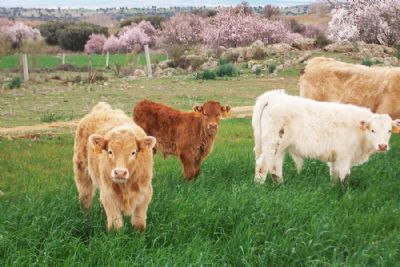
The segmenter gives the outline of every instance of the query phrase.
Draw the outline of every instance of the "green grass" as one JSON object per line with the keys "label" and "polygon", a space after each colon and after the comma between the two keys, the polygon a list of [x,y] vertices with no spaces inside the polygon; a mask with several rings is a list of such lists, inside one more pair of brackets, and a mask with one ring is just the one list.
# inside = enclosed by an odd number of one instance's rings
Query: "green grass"
{"label": "green grass", "polygon": [[[45,68],[52,69],[58,67],[62,62],[61,56],[45,55],[29,55],[28,61],[31,67],[36,68]],[[146,64],[144,52],[139,54],[116,54],[110,55],[109,62],[110,67],[116,65],[114,64],[119,64],[125,66],[129,64],[144,65]],[[87,67],[89,64],[89,56],[85,54],[66,54],[66,64],[71,64],[77,67]],[[19,68],[19,55],[9,55],[7,56],[0,56],[0,69]],[[106,67],[106,55],[98,55],[96,54],[91,56],[92,58],[92,63],[94,67]],[[153,63],[162,61],[166,59],[166,55],[155,53],[151,53],[151,60]]]}
{"label": "green grass", "polygon": [[398,178],[400,174],[400,139],[396,135],[391,141],[392,148],[388,153],[375,156],[366,164],[353,168],[349,183],[345,185],[331,186],[326,165],[316,161],[307,161],[301,174],[297,175],[292,160],[287,156],[284,166],[285,184],[278,186],[269,181],[261,186],[253,182],[254,161],[251,123],[249,119],[233,119],[223,121],[213,152],[202,166],[201,174],[194,183],[184,182],[179,162],[174,158],[164,159],[157,154],[155,165],[154,196],[148,210],[148,228],[145,234],[140,234],[131,228],[127,219],[121,232],[106,233],[105,216],[100,207],[97,195],[90,215],[85,215],[80,208],[72,174],[73,135],[65,135],[55,138],[45,137],[36,141],[26,140],[0,141],[0,188],[5,194],[0,200],[0,266],[19,266],[42,265],[59,266],[199,266],[207,265],[224,266],[397,266],[400,258],[400,184]]}

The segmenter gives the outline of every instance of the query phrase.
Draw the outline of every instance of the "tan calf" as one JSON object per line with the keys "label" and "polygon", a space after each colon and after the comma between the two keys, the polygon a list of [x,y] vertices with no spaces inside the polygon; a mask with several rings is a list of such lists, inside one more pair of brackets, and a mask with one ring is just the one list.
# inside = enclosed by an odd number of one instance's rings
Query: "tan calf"
{"label": "tan calf", "polygon": [[147,209],[152,197],[153,154],[152,150],[156,142],[155,138],[148,135],[120,110],[113,110],[108,104],[100,103],[93,108],[92,112],[85,116],[79,123],[76,132],[73,161],[75,182],[78,190],[80,202],[85,209],[89,210],[96,187],[100,192],[100,200],[104,208],[107,218],[107,229],[120,229],[123,225],[123,214],[130,216],[132,225],[140,231],[144,231],[146,227],[146,219]]}

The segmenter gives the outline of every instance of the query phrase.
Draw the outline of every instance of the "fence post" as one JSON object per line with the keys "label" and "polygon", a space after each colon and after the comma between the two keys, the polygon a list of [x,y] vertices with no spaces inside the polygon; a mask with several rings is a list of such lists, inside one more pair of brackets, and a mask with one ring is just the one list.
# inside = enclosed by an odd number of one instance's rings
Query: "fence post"
{"label": "fence post", "polygon": [[106,57],[106,68],[110,67],[109,66],[109,52],[107,52]]}
{"label": "fence post", "polygon": [[27,54],[23,54],[22,56],[23,72],[24,81],[28,81],[29,79],[29,74],[28,63],[28,59]]}
{"label": "fence post", "polygon": [[150,79],[152,77],[152,73],[150,57],[149,48],[147,44],[144,45],[146,59],[147,69],[147,74]]}
{"label": "fence post", "polygon": [[62,65],[65,65],[65,53],[63,53],[62,56]]}

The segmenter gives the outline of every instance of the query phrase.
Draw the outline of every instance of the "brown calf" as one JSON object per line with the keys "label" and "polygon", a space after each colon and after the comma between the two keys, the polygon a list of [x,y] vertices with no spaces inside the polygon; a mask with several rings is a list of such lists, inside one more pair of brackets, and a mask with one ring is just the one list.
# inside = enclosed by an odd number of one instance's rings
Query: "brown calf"
{"label": "brown calf", "polygon": [[201,163],[211,151],[218,129],[219,122],[222,117],[226,118],[231,107],[227,106],[221,106],[219,102],[213,101],[207,101],[201,106],[195,106],[192,112],[186,112],[174,109],[163,104],[154,102],[147,100],[143,100],[137,104],[134,110],[134,119],[137,124],[143,128],[146,133],[157,138],[157,147],[165,156],[170,155],[174,155],[180,158],[184,171],[184,175],[189,181],[196,177],[199,173]]}
{"label": "brown calf", "polygon": [[117,230],[123,226],[122,213],[131,216],[131,224],[140,231],[145,231],[147,209],[152,197],[153,154],[152,150],[156,141],[154,137],[146,136],[145,132],[120,110],[113,110],[108,104],[100,103],[80,121],[76,132],[73,161],[75,182],[78,190],[81,204],[86,209],[90,208],[93,196],[97,187],[100,191],[100,200],[105,210],[107,218],[107,227],[109,231],[114,226]]}

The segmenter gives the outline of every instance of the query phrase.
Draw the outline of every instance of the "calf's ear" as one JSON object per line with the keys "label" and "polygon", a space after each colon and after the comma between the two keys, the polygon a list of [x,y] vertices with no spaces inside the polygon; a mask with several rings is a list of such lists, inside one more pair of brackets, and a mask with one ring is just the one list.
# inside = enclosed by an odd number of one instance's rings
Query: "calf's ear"
{"label": "calf's ear", "polygon": [[397,120],[392,121],[392,132],[395,133],[400,133],[400,119],[395,119]]}
{"label": "calf's ear", "polygon": [[369,127],[368,121],[367,123],[365,120],[361,120],[363,121],[360,121],[360,126],[359,124],[360,129],[364,131],[368,129]]}
{"label": "calf's ear", "polygon": [[144,149],[145,148],[149,149],[153,149],[156,143],[156,138],[151,136],[148,136],[143,139],[139,141],[139,143],[140,149]]}
{"label": "calf's ear", "polygon": [[203,107],[201,106],[194,106],[193,109],[193,111],[201,113],[203,112]]}
{"label": "calf's ear", "polygon": [[104,150],[107,150],[107,140],[105,140],[103,136],[97,134],[93,134],[89,136],[89,139],[88,139],[91,146],[97,153],[101,153],[103,149]]}
{"label": "calf's ear", "polygon": [[231,109],[231,107],[229,106],[221,106],[222,117],[225,118],[229,117],[228,116],[228,114]]}

